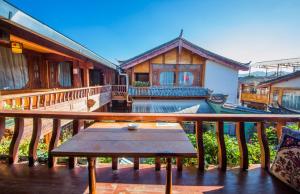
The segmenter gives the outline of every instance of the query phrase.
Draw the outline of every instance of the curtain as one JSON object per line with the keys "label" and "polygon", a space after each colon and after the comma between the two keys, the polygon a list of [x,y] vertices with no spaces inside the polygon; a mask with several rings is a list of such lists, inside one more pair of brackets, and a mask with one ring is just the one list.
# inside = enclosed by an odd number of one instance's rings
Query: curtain
{"label": "curtain", "polygon": [[193,85],[194,77],[193,73],[189,72],[179,72],[179,75],[178,82],[180,86],[189,86]]}
{"label": "curtain", "polygon": [[295,110],[300,110],[300,91],[292,91],[288,92],[284,92],[282,99],[282,105],[287,108]]}
{"label": "curtain", "polygon": [[8,48],[0,46],[0,89],[19,89],[24,88],[29,80],[28,71],[28,66],[27,61],[24,55],[22,54],[13,54],[10,48]]}
{"label": "curtain", "polygon": [[59,81],[59,82],[62,87],[70,87],[72,86],[71,75],[72,75],[71,68],[71,64],[70,64],[66,62],[63,62],[59,63],[58,73]]}
{"label": "curtain", "polygon": [[173,86],[175,81],[175,73],[173,72],[161,72],[160,75],[160,79],[159,77],[160,81],[159,82],[161,86]]}

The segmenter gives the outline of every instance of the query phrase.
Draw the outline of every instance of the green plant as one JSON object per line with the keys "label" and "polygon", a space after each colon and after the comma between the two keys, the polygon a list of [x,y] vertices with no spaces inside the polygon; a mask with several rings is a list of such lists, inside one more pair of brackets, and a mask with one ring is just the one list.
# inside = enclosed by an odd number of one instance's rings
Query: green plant
{"label": "green plant", "polygon": [[134,88],[135,87],[149,87],[150,86],[150,82],[136,81],[133,83]]}

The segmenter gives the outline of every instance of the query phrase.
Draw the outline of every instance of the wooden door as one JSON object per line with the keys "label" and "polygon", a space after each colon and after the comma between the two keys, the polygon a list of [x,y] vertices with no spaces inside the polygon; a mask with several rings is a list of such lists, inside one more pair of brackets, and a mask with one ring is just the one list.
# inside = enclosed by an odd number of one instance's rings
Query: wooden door
{"label": "wooden door", "polygon": [[57,72],[57,67],[58,67],[56,63],[50,63],[49,66],[49,76],[48,74],[49,78],[49,87],[52,88],[58,87],[57,80],[58,80],[57,75],[58,77]]}

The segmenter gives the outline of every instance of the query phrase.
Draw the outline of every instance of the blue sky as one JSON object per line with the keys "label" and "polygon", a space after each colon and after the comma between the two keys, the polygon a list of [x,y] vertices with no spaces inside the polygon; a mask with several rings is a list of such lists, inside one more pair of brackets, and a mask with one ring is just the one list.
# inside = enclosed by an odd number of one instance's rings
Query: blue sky
{"label": "blue sky", "polygon": [[179,35],[180,29],[184,28],[184,37],[190,41],[202,47],[228,57],[242,62],[267,60],[294,57],[300,57],[300,0],[294,0],[179,0],[111,0],[107,1],[93,0],[41,0],[8,0],[12,4],[46,24],[89,48],[104,57],[113,61],[127,59],[172,39]]}

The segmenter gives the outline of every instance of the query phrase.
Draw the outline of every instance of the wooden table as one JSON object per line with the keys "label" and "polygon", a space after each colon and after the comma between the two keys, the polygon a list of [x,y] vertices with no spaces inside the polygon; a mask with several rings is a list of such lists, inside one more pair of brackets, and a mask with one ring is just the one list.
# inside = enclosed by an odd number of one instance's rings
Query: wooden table
{"label": "wooden table", "polygon": [[139,123],[138,130],[130,131],[127,129],[128,123],[124,122],[111,123],[97,122],[88,128],[82,131],[60,146],[51,151],[51,155],[56,156],[83,157],[88,157],[89,185],[89,190],[92,194],[96,193],[96,175],[95,171],[96,167],[95,162],[97,157],[131,157],[135,158],[158,157],[163,157],[167,158],[167,164],[166,169],[167,173],[166,178],[166,193],[171,193],[172,181],[172,170],[171,161],[172,157],[196,157],[197,155],[196,151],[183,130],[180,124],[176,123]]}

